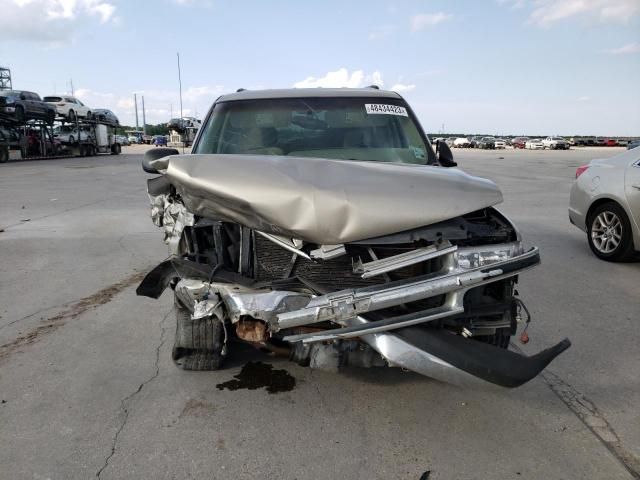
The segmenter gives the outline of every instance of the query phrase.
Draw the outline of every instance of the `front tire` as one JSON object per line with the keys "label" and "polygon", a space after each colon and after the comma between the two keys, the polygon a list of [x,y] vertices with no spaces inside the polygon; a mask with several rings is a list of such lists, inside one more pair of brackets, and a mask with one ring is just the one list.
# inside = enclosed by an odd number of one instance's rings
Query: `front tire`
{"label": "front tire", "polygon": [[215,314],[211,316],[195,320],[191,319],[191,313],[176,299],[175,303],[176,319],[176,330],[175,341],[172,353],[172,357],[177,366],[185,370],[195,370],[199,371],[214,370],[221,368],[224,358],[223,350],[225,337],[223,320]]}
{"label": "front tire", "polygon": [[587,224],[588,228],[588,240],[589,246],[594,254],[599,258],[606,261],[618,262],[631,260],[634,256],[632,235],[630,222],[623,208],[615,202],[608,202],[598,206],[589,215]]}

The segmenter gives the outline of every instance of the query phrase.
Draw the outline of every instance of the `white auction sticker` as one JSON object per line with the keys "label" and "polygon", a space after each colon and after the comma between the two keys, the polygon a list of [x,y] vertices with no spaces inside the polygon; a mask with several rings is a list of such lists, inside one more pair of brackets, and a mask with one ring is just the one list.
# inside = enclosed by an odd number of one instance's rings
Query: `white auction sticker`
{"label": "white auction sticker", "polygon": [[386,114],[403,116],[408,117],[407,110],[403,107],[394,105],[386,104],[365,104],[366,114]]}

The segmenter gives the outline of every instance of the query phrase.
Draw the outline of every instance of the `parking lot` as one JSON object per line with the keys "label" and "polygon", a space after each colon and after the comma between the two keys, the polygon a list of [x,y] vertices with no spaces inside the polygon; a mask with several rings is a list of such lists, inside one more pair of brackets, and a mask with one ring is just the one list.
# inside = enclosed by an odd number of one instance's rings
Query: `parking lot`
{"label": "parking lot", "polygon": [[[637,322],[640,309],[640,263],[614,264],[597,260],[589,250],[585,235],[567,222],[568,195],[576,168],[591,159],[617,154],[622,148],[585,148],[566,151],[454,150],[459,166],[470,173],[494,179],[503,190],[505,201],[501,208],[520,228],[527,244],[540,246],[543,265],[522,276],[518,290],[533,314],[529,344],[518,346],[527,353],[542,350],[566,336],[574,343],[542,376],[515,390],[475,391],[444,384],[399,369],[347,369],[339,375],[315,371],[246,350],[231,357],[225,370],[191,373],[175,368],[170,357],[175,324],[169,292],[156,301],[134,295],[140,277],[168,255],[160,231],[151,222],[140,159],[145,146],[125,147],[121,156],[11,162],[0,167],[0,478],[66,479],[95,478],[327,479],[331,478],[394,479],[619,479],[640,478],[640,391]],[[297,381],[293,390],[272,395],[264,389],[226,391],[216,386],[233,378],[248,360],[259,360],[288,371]]]}

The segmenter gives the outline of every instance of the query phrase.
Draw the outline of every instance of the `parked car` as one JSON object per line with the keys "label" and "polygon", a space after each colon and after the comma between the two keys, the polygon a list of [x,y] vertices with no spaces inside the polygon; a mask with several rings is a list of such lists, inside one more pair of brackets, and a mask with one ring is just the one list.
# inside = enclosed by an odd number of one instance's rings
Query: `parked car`
{"label": "parked car", "polygon": [[636,148],[640,146],[640,139],[635,139],[637,140],[630,140],[627,145],[627,150],[630,150]]}
{"label": "parked car", "polygon": [[118,127],[120,125],[118,117],[110,110],[106,109],[94,109],[92,113],[92,118],[100,122],[114,127]]}
{"label": "parked car", "polygon": [[29,156],[59,155],[63,148],[60,140],[55,137],[51,138],[49,135],[43,134],[43,130],[36,127],[34,128],[28,128],[25,133],[26,143],[25,153]]}
{"label": "parked car", "polygon": [[493,137],[482,137],[480,141],[477,144],[477,148],[484,149],[495,149],[495,138]]}
{"label": "parked car", "polygon": [[442,141],[435,152],[406,101],[396,93],[370,89],[320,89],[241,91],[217,99],[193,148],[195,155],[180,155],[176,149],[151,149],[144,155],[143,170],[156,176],[147,182],[152,205],[152,220],[161,228],[172,255],[148,274],[136,290],[139,295],[158,298],[169,284],[175,298],[177,327],[172,359],[185,370],[220,369],[229,350],[237,347],[227,337],[269,351],[275,348],[303,366],[337,369],[344,365],[392,365],[450,382],[492,383],[513,388],[536,376],[553,358],[571,345],[567,340],[530,358],[507,349],[520,313],[526,315],[515,289],[516,277],[540,262],[537,248],[525,250],[515,226],[493,206],[503,200],[495,183],[469,175],[456,168],[450,148]]}
{"label": "parked car", "polygon": [[167,137],[163,135],[158,135],[154,137],[152,144],[156,146],[156,147],[163,146],[167,146]]}
{"label": "parked car", "polygon": [[470,141],[470,147],[473,148],[478,148],[480,141],[481,143],[482,137],[480,136],[473,136]]}
{"label": "parked car", "polygon": [[515,137],[511,140],[511,144],[514,148],[519,149],[524,149],[526,145],[526,143],[529,139],[529,137],[524,137],[520,136],[522,137]]}
{"label": "parked car", "polygon": [[618,146],[618,142],[616,139],[612,139],[610,138],[605,140],[605,146],[615,147]]}
{"label": "parked car", "polygon": [[540,139],[531,139],[525,142],[525,148],[528,149],[533,149],[531,150],[539,149],[541,150],[545,148],[543,141]]}
{"label": "parked car", "polygon": [[569,215],[571,223],[587,233],[588,244],[594,254],[601,259],[611,261],[621,261],[632,260],[640,250],[640,149],[633,149],[610,158],[601,160],[592,160],[589,164],[578,167],[575,180],[570,193]]}
{"label": "parked car", "polygon": [[116,142],[123,146],[127,146],[131,145],[131,143],[128,137],[123,135],[119,135],[117,136],[116,137]]}
{"label": "parked car", "polygon": [[44,101],[49,103],[55,107],[58,116],[60,116],[69,121],[75,122],[77,118],[91,118],[91,109],[76,98],[72,96],[63,95],[59,96],[53,95],[44,97]]}
{"label": "parked car", "polygon": [[469,148],[471,145],[470,139],[466,137],[459,137],[457,138],[456,138],[453,144],[453,147],[460,148]]}
{"label": "parked car", "polygon": [[507,142],[503,139],[498,138],[494,140],[494,148],[497,149],[506,149]]}
{"label": "parked car", "polygon": [[618,146],[622,146],[626,147],[628,145],[629,141],[629,139],[624,138],[620,138],[616,140],[618,141],[617,142]]}
{"label": "parked car", "polygon": [[14,121],[20,123],[31,120],[42,120],[51,126],[54,122],[55,118],[55,109],[41,99],[37,93],[27,91],[15,90],[0,90],[0,116]]}
{"label": "parked car", "polygon": [[563,137],[555,136],[550,136],[542,140],[542,143],[545,148],[553,150],[560,149],[564,150],[569,148],[567,141]]}
{"label": "parked car", "polygon": [[89,130],[85,127],[76,128],[76,125],[61,125],[54,128],[54,138],[57,138],[62,144],[75,144],[79,142],[86,142],[92,140],[93,136]]}

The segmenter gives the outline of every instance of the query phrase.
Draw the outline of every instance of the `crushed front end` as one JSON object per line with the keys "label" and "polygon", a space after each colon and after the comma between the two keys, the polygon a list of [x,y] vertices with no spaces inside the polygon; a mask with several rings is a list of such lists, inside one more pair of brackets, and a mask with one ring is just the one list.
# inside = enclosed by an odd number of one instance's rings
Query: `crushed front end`
{"label": "crushed front end", "polygon": [[168,176],[164,159],[165,175],[148,181],[154,223],[163,229],[172,256],[149,273],[138,289],[138,294],[158,298],[168,285],[174,290],[178,325],[173,357],[177,364],[186,369],[218,369],[234,342],[244,342],[275,355],[285,355],[300,364],[334,371],[345,365],[401,367],[439,380],[462,385],[494,384],[512,388],[529,381],[571,344],[566,340],[529,358],[507,350],[511,337],[530,320],[527,311],[515,288],[520,273],[540,263],[538,248],[524,249],[516,228],[492,205],[426,225],[364,239],[350,238],[336,244],[292,237],[295,222],[261,230],[255,221],[233,221],[239,209],[216,198],[216,216],[201,215],[207,211],[201,200],[207,195],[177,174]]}

